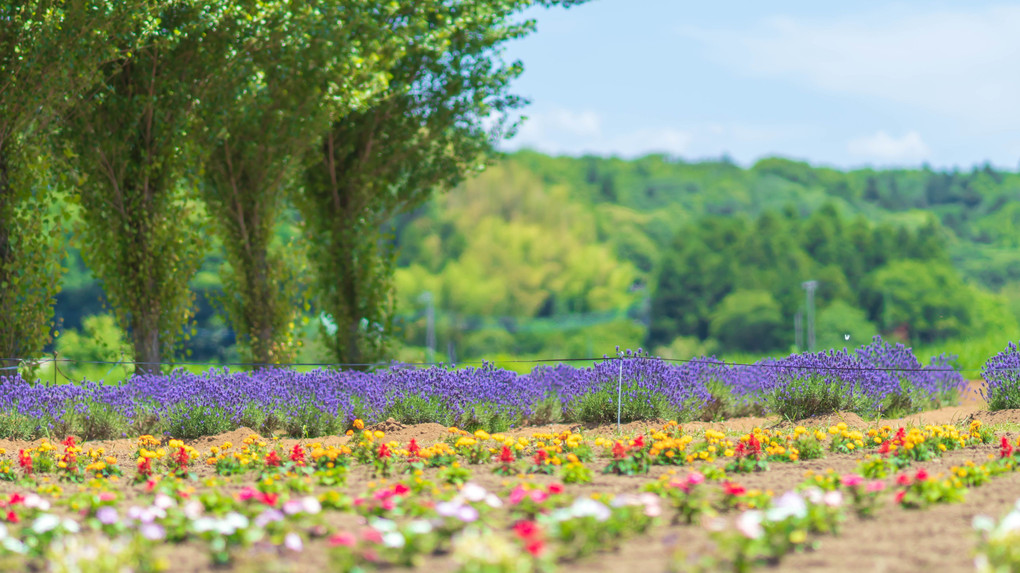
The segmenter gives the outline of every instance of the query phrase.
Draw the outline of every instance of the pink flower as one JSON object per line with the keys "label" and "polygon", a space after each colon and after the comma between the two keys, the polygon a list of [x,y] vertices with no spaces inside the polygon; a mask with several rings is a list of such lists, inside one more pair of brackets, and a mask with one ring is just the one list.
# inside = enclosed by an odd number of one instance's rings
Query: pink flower
{"label": "pink flower", "polygon": [[510,504],[515,505],[521,502],[527,495],[527,490],[524,489],[522,485],[518,485],[512,490],[508,499]]}
{"label": "pink flower", "polygon": [[381,544],[383,542],[381,533],[377,530],[373,528],[369,527],[362,530],[361,532],[361,536],[363,540],[373,543]]}
{"label": "pink flower", "polygon": [[328,539],[329,544],[332,546],[338,546],[353,547],[357,541],[354,535],[348,532],[337,532]]}
{"label": "pink flower", "polygon": [[855,487],[861,485],[864,481],[864,477],[854,474],[848,474],[841,477],[841,482],[843,486],[850,487]]}
{"label": "pink flower", "polygon": [[259,492],[254,488],[249,486],[245,486],[247,487],[242,488],[237,495],[240,501],[246,501],[251,499],[258,495]]}
{"label": "pink flower", "polygon": [[687,478],[686,483],[691,486],[700,484],[704,482],[706,478],[703,473],[697,471],[693,471],[688,474]]}
{"label": "pink flower", "polygon": [[873,493],[881,491],[885,488],[885,482],[880,480],[874,480],[867,483],[866,488],[867,493]]}
{"label": "pink flower", "polygon": [[530,492],[530,497],[533,501],[537,503],[541,503],[548,499],[549,494],[544,491],[535,489]]}

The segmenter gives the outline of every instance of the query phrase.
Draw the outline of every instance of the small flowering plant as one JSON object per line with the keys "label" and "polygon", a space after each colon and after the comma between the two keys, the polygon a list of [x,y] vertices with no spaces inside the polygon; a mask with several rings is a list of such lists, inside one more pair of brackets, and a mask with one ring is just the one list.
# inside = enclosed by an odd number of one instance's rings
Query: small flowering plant
{"label": "small flowering plant", "polygon": [[975,516],[973,520],[973,528],[978,536],[975,560],[975,565],[978,573],[996,573],[1004,571],[1015,571],[1020,570],[1020,499],[1009,512],[998,523],[991,517],[984,515]]}
{"label": "small flowering plant", "polygon": [[645,449],[644,436],[639,436],[626,445],[621,441],[616,441],[613,445],[611,451],[613,459],[603,470],[604,474],[630,475],[645,474],[649,472],[649,458]]}
{"label": "small flowering plant", "polygon": [[862,518],[869,518],[874,516],[874,512],[878,505],[881,492],[885,489],[885,482],[880,480],[868,480],[863,476],[855,474],[847,474],[840,477],[841,485],[850,498],[851,503],[857,515]]}
{"label": "small flowering plant", "polygon": [[740,440],[734,449],[734,456],[725,468],[727,472],[744,473],[763,471],[768,470],[768,464],[763,455],[761,444],[757,435],[752,432]]}
{"label": "small flowering plant", "polygon": [[722,485],[722,495],[717,501],[717,508],[723,511],[730,510],[757,509],[766,507],[771,503],[772,497],[771,492],[754,489],[748,489],[738,484],[731,482],[724,482]]}
{"label": "small flowering plant", "polygon": [[576,454],[571,453],[567,455],[567,464],[562,466],[561,477],[564,483],[571,484],[591,483],[593,475],[592,470],[583,464]]}
{"label": "small flowering plant", "polygon": [[552,475],[560,464],[559,458],[555,456],[551,456],[546,448],[542,448],[537,450],[532,460],[532,464],[526,469],[526,473],[533,474],[541,474]]}
{"label": "small flowering plant", "polygon": [[927,471],[922,468],[912,475],[904,473],[897,477],[896,483],[899,488],[895,495],[895,502],[905,508],[915,509],[925,508],[931,505],[939,503],[950,503],[963,501],[966,490],[962,482],[957,479],[938,479],[929,475]]}
{"label": "small flowering plant", "polygon": [[509,446],[505,445],[504,444],[498,457],[499,465],[496,466],[493,471],[496,475],[505,476],[510,476],[515,475],[518,473],[514,465],[516,459],[513,452]]}
{"label": "small flowering plant", "polygon": [[673,524],[681,523],[692,524],[705,516],[714,514],[705,483],[706,479],[704,474],[698,471],[692,471],[683,479],[672,479],[667,475],[657,481],[646,484],[644,490],[658,495],[669,501],[676,512],[672,520]]}

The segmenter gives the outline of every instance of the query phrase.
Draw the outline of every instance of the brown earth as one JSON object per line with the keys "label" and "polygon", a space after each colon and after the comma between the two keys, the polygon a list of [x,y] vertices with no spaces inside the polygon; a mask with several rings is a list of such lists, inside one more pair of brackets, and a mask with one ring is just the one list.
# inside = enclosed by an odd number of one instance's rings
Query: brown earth
{"label": "brown earth", "polygon": [[[787,557],[777,566],[758,569],[762,571],[817,571],[826,573],[859,571],[906,572],[918,571],[945,572],[973,571],[974,536],[971,525],[974,515],[984,514],[1000,518],[1020,497],[1020,473],[995,478],[991,483],[968,491],[965,503],[938,506],[925,510],[904,510],[892,504],[890,491],[873,520],[848,519],[838,536],[820,536],[817,550]],[[561,571],[621,573],[632,571],[665,572],[680,554],[693,558],[713,552],[712,543],[703,526],[662,526],[641,537],[626,541],[620,549],[559,566]],[[745,432],[754,427],[791,426],[795,424],[823,428],[842,422],[859,429],[883,425],[965,424],[976,418],[986,424],[1020,424],[1020,411],[985,412],[973,385],[960,406],[939,409],[894,420],[867,421],[852,413],[838,413],[794,423],[783,423],[774,417],[742,418],[723,422],[683,424],[686,431],[699,433],[708,428],[731,432]],[[319,539],[309,541],[300,555],[264,546],[243,553],[233,571],[282,572],[331,570],[326,541]],[[806,471],[847,473],[853,471],[861,456],[829,454],[824,459],[772,465],[768,471],[734,477],[743,486],[782,493],[803,480]],[[633,477],[598,474],[603,460],[589,464],[596,472],[591,484],[567,486],[575,494],[638,492],[643,485],[671,470],[654,466],[648,476]],[[439,424],[404,425],[390,419],[369,428],[386,432],[386,439],[406,443],[413,438],[424,446],[449,436],[448,429]],[[171,571],[213,571],[202,545],[190,543],[160,548],[159,553],[170,560]],[[979,463],[997,451],[993,445],[950,452],[939,460],[913,465],[912,470],[923,467],[935,475],[969,459]],[[516,436],[579,430],[587,436],[617,436],[616,425],[587,428],[569,424],[552,424],[515,429],[504,434]],[[84,448],[102,447],[131,472],[136,444],[133,438],[83,443]],[[236,446],[254,432],[246,427],[189,442],[203,454],[229,440]],[[492,491],[503,491],[519,480],[494,475],[491,466],[470,466],[474,481]],[[344,491],[356,496],[374,481],[366,466],[352,466]],[[329,511],[327,521],[331,528],[353,529],[359,525],[360,517]],[[416,571],[452,571],[455,567],[448,555],[428,558]],[[304,440],[280,439],[287,449],[298,443],[346,444],[346,435]],[[661,426],[661,421],[628,423],[620,429],[629,436]],[[16,458],[17,451],[40,443],[0,440],[8,458]],[[251,482],[251,477],[230,479],[223,489],[236,490]],[[523,479],[544,485],[558,480],[554,477],[538,475]],[[128,501],[140,495],[141,489],[124,482]],[[195,471],[201,479],[212,475],[212,469],[200,464]],[[25,490],[0,481],[0,493]],[[435,480],[436,469],[428,469],[424,477]],[[72,493],[77,486],[64,484],[65,493]],[[677,468],[678,474],[685,475],[688,468]]]}

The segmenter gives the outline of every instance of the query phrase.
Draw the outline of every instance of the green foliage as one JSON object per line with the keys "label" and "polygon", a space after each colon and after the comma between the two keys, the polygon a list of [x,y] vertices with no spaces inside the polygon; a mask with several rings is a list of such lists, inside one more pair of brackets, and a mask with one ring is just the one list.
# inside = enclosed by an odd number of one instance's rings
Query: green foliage
{"label": "green foliage", "polygon": [[865,312],[842,300],[837,300],[822,310],[817,314],[815,330],[817,349],[828,349],[853,348],[870,340],[878,333],[878,328],[868,320]]}
{"label": "green foliage", "polygon": [[[0,3],[0,358],[33,358],[50,340],[53,298],[59,290],[64,246],[59,228],[65,213],[50,210],[57,181],[46,145],[53,119],[69,110],[85,90],[102,78],[100,66],[114,55],[116,49],[108,44],[109,37],[119,33],[133,10],[141,9],[137,3],[101,0],[68,3],[42,0]],[[10,367],[18,361],[0,359],[0,367]]]}
{"label": "green foliage", "polygon": [[114,364],[89,364],[96,362],[116,362],[128,360],[130,348],[126,342],[124,334],[110,314],[88,316],[84,319],[82,330],[70,329],[66,330],[56,343],[58,358],[71,361],[67,363],[59,363],[61,372],[72,381],[86,380],[111,382],[123,378],[127,372]]}
{"label": "green foliage", "polygon": [[153,11],[135,9],[136,24],[113,41],[119,57],[103,71],[109,78],[89,93],[86,106],[67,117],[62,134],[80,176],[75,199],[81,204],[83,256],[102,283],[109,302],[121,326],[131,333],[134,356],[142,372],[159,370],[156,363],[171,359],[193,313],[193,296],[187,285],[201,263],[203,237],[200,232],[203,214],[184,181],[187,170],[198,162],[190,130],[194,125],[194,110],[206,95],[201,88],[226,65],[227,47],[216,31],[223,24],[224,10],[200,0],[144,4]]}
{"label": "green foliage", "polygon": [[784,340],[783,331],[787,330],[779,305],[769,292],[758,290],[738,290],[726,296],[711,314],[710,335],[726,347],[745,349],[751,351],[774,350]]}
{"label": "green foliage", "polygon": [[[204,196],[222,241],[227,264],[223,270],[226,296],[221,301],[249,360],[261,364],[293,362],[299,341],[295,336],[295,322],[303,308],[301,281],[303,259],[296,243],[285,244],[274,240],[278,218],[309,142],[320,136],[321,126],[339,115],[348,114],[385,86],[386,55],[408,40],[401,34],[392,34],[397,5],[382,6],[382,12],[374,12],[378,3],[352,2],[309,2],[299,6],[289,2],[232,2],[233,44],[247,47],[220,76],[202,117],[212,153],[207,163]],[[342,25],[321,25],[325,22],[342,22]]]}

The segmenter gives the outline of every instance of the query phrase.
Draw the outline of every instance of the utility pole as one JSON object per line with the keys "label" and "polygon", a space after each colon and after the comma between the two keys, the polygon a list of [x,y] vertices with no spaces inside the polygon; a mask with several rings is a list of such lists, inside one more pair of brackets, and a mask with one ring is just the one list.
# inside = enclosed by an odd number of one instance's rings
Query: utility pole
{"label": "utility pole", "polygon": [[425,291],[419,299],[426,304],[426,363],[434,363],[436,341],[435,334],[435,314],[433,294],[429,291]]}
{"label": "utility pole", "polygon": [[795,345],[798,352],[803,350],[804,346],[803,345],[803,310],[799,308],[795,315],[794,321],[795,333]]}
{"label": "utility pole", "polygon": [[814,293],[818,286],[818,280],[810,280],[802,283],[802,287],[806,290],[807,300],[807,346],[809,352],[814,352],[815,348],[815,322]]}

